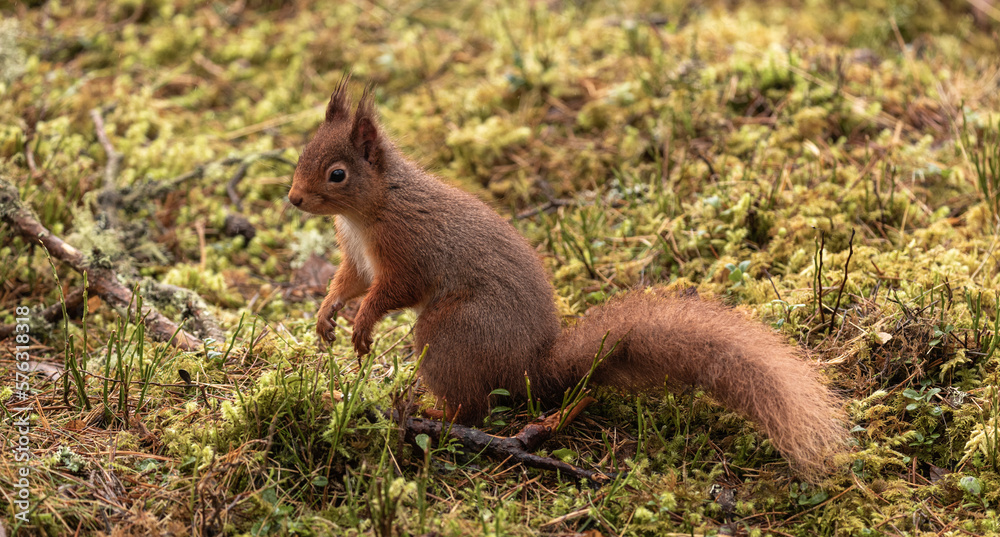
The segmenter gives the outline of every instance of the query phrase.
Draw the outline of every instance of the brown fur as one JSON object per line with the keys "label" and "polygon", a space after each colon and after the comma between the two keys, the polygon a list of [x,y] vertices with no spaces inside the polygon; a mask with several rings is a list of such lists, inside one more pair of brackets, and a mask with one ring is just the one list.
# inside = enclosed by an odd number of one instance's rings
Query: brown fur
{"label": "brown fur", "polygon": [[554,347],[547,377],[561,381],[556,387],[574,385],[588,370],[606,333],[603,359],[592,378],[599,384],[641,390],[661,387],[665,381],[675,386],[697,385],[707,390],[726,407],[740,411],[761,427],[779,450],[796,464],[801,472],[810,476],[820,473],[845,439],[839,400],[818,380],[818,374],[779,335],[714,301],[673,297],[658,293],[637,291],[628,293],[590,310],[586,318],[559,338]]}
{"label": "brown fur", "polygon": [[[330,99],[325,121],[302,153],[288,198],[295,206],[315,214],[336,214],[337,232],[344,258],[318,314],[317,330],[323,340],[333,340],[336,314],[347,300],[365,294],[355,321],[352,341],[359,355],[369,352],[374,325],[389,311],[414,307],[419,313],[414,335],[417,348],[429,347],[419,373],[432,391],[446,401],[448,413],[467,423],[479,420],[489,412],[489,392],[502,387],[518,398],[526,397],[525,374],[530,378],[534,394],[556,400],[587,373],[604,335],[618,346],[596,371],[595,382],[637,390],[659,387],[665,381],[702,386],[727,406],[747,415],[761,426],[781,452],[809,475],[825,467],[828,456],[841,447],[845,434],[839,420],[838,402],[818,380],[815,373],[779,336],[714,302],[666,297],[652,292],[633,292],[593,310],[580,324],[561,335],[550,282],[535,252],[510,224],[473,196],[445,184],[402,156],[379,127],[370,88],[366,88],[356,112],[351,115],[346,76]],[[345,170],[346,180],[329,180],[333,169]]]}

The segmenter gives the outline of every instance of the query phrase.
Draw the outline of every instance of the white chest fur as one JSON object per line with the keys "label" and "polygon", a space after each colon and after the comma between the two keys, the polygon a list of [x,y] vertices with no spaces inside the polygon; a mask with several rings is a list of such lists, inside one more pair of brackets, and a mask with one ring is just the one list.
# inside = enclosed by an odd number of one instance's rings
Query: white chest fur
{"label": "white chest fur", "polygon": [[339,232],[340,244],[343,253],[353,261],[360,276],[364,278],[365,282],[370,284],[375,274],[374,265],[363,229],[342,214],[335,217],[335,224]]}

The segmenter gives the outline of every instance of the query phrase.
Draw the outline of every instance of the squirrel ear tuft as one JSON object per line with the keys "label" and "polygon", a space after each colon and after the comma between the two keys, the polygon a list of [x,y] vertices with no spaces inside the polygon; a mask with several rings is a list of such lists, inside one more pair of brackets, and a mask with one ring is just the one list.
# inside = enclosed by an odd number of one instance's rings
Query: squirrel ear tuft
{"label": "squirrel ear tuft", "polygon": [[327,107],[325,118],[327,122],[343,121],[349,117],[350,109],[350,104],[347,89],[351,76],[351,71],[345,72],[332,95]]}
{"label": "squirrel ear tuft", "polygon": [[354,121],[351,134],[351,139],[356,147],[361,150],[366,161],[373,165],[377,163],[381,156],[379,146],[379,130],[377,118],[377,113],[374,102],[374,87],[370,84],[365,88],[354,116]]}

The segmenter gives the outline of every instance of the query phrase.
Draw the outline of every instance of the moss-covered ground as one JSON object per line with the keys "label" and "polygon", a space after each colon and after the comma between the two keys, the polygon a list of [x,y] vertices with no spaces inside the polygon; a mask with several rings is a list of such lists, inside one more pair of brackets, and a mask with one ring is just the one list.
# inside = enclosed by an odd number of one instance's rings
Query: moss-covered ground
{"label": "moss-covered ground", "polygon": [[[95,266],[110,267],[160,311],[206,339],[202,350],[185,352],[152,340],[135,318],[92,295],[67,321],[45,323],[40,311],[83,287],[83,276],[4,226],[0,227],[0,326],[15,323],[17,308],[30,308],[30,392],[23,401],[16,389],[15,337],[1,341],[4,452],[0,464],[0,535],[356,535],[984,535],[1000,533],[1000,399],[998,381],[1000,310],[1000,5],[990,0],[740,1],[424,1],[318,2],[157,0],[67,1],[6,2],[0,11],[0,172],[48,229],[83,251]],[[441,444],[411,445],[371,409],[405,402],[414,387],[413,312],[394,313],[381,324],[371,358],[359,363],[345,336],[327,351],[318,350],[313,317],[339,255],[329,219],[303,215],[285,201],[294,163],[344,70],[375,83],[384,125],[407,153],[444,178],[488,200],[535,244],[551,273],[566,322],[621,290],[652,285],[687,287],[718,297],[787,335],[844,398],[852,429],[852,448],[839,470],[818,483],[802,482],[754,426],[697,391],[636,396],[607,393],[542,451],[583,467],[627,472],[599,489]],[[16,461],[13,408],[30,406],[30,462]],[[507,435],[532,419],[525,406],[498,411],[483,427]],[[28,467],[32,505],[26,524],[15,519],[19,472]]]}

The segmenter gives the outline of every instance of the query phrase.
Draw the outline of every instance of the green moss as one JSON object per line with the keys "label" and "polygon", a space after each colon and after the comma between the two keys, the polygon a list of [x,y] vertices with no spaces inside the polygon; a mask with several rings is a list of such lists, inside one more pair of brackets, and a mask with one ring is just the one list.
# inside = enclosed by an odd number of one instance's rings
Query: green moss
{"label": "green moss", "polygon": [[[996,92],[983,91],[996,53],[996,24],[965,3],[904,1],[647,5],[641,2],[552,5],[532,2],[285,6],[265,1],[248,2],[244,9],[184,0],[25,7],[17,22],[0,25],[0,167],[45,225],[102,265],[195,291],[230,332],[247,312],[256,332],[242,332],[225,360],[229,339],[201,352],[171,353],[151,376],[145,403],[117,438],[119,451],[147,451],[171,460],[132,476],[178,495],[142,506],[156,520],[193,520],[213,489],[239,499],[221,533],[376,533],[379,508],[399,498],[391,512],[397,533],[494,534],[578,533],[639,534],[723,532],[723,524],[757,534],[990,533],[1000,488],[993,459],[997,352],[989,358],[996,316],[995,216],[977,189],[969,156],[1000,108]],[[374,80],[385,127],[407,153],[449,180],[493,201],[505,217],[538,208],[542,212],[511,221],[537,248],[555,283],[559,312],[570,318],[632,286],[658,285],[718,295],[797,341],[847,400],[856,444],[844,471],[816,487],[800,485],[768,441],[743,419],[695,392],[634,397],[605,393],[580,424],[544,446],[600,468],[631,469],[627,479],[597,491],[440,445],[426,461],[404,444],[375,410],[402,406],[415,357],[409,346],[413,313],[391,316],[379,327],[375,363],[360,374],[350,347],[351,306],[344,310],[340,338],[327,353],[317,352],[313,318],[322,294],[296,288],[294,274],[312,254],[338,261],[330,220],[303,216],[283,202],[291,172],[285,165],[255,162],[237,189],[257,236],[250,241],[222,236],[224,219],[234,211],[225,188],[235,169],[217,165],[161,194],[140,197],[108,214],[100,203],[101,191],[140,192],[216,159],[286,147],[292,160],[319,123],[330,90],[349,66],[357,78]],[[0,229],[0,253],[5,259],[3,308],[29,304],[34,313],[55,300],[55,279],[43,255]],[[104,529],[93,504],[69,503],[59,486],[77,486],[52,470],[49,502],[28,531],[55,533]],[[116,316],[95,300],[88,318],[89,355],[97,355],[115,331]],[[95,135],[90,110],[100,109],[109,139],[124,158],[115,186],[104,184],[105,149]],[[158,296],[160,310],[182,319],[190,296]],[[103,356],[89,356],[91,394],[103,392]],[[69,343],[54,335],[38,358],[62,362]],[[735,490],[734,512],[707,494],[715,482]],[[334,398],[360,378],[356,408]],[[62,265],[57,272],[67,291],[83,280]],[[176,386],[179,368],[205,386]],[[48,416],[51,422],[81,418],[74,408]],[[84,328],[74,320],[69,332],[79,349]],[[514,410],[503,418],[515,427],[525,420]],[[60,398],[61,382],[39,391]],[[139,525],[139,518],[124,515],[113,523]],[[32,332],[52,332],[33,319]],[[965,116],[969,138],[958,135]]]}
{"label": "green moss", "polygon": [[[211,303],[226,307],[239,307],[243,302],[239,296],[230,290],[225,279],[222,275],[195,265],[178,265],[173,266],[163,277],[161,283],[188,289],[196,293]],[[187,297],[180,296],[176,299],[182,304]]]}

